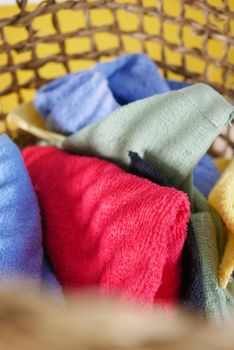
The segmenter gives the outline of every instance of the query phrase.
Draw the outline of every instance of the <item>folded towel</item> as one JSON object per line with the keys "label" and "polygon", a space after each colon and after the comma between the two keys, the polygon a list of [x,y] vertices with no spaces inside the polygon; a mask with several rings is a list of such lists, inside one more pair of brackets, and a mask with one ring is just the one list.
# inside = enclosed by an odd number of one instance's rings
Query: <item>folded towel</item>
{"label": "folded towel", "polygon": [[61,284],[67,288],[78,288],[97,287],[106,292],[116,291],[124,296],[132,298],[144,303],[172,303],[176,301],[179,293],[181,252],[185,240],[189,213],[189,203],[185,194],[175,189],[162,187],[127,173],[115,165],[96,158],[83,157],[67,154],[52,147],[35,147],[24,149],[23,155],[38,196],[43,218],[44,228],[44,242],[54,270]]}
{"label": "folded towel", "polygon": [[207,197],[221,175],[213,159],[207,154],[199,161],[199,162],[193,171],[193,182],[195,186],[205,197]]}
{"label": "folded towel", "polygon": [[101,119],[115,110],[120,105],[114,100],[116,99],[121,105],[168,91],[171,89],[179,89],[189,85],[185,82],[167,81],[162,78],[157,67],[153,61],[143,54],[129,54],[112,61],[95,65],[92,69],[76,73],[71,73],[50,83],[39,89],[35,97],[34,103],[36,108],[46,121],[47,125],[49,129],[68,134],[73,133],[88,125]]}
{"label": "folded towel", "polygon": [[93,71],[102,73],[108,80],[109,86],[117,102],[122,105],[152,96],[156,94],[160,94],[169,91],[170,89],[167,83],[161,75],[155,63],[147,56],[143,54],[129,54],[118,58],[113,61],[98,64],[92,68]]}
{"label": "folded towel", "polygon": [[5,134],[0,137],[0,231],[0,275],[2,279],[7,278],[13,278],[28,277],[32,279],[31,287],[36,288],[40,287],[41,283],[42,261],[42,255],[41,228],[40,215],[36,196],[33,189],[30,179],[24,165],[20,152],[17,147]]}
{"label": "folded towel", "polygon": [[209,86],[202,84],[197,84],[190,87],[141,100],[118,109],[108,117],[103,119],[97,123],[86,127],[79,132],[66,138],[63,144],[64,149],[84,154],[103,157],[125,166],[129,164],[128,151],[132,149],[161,172],[173,186],[177,187],[183,185],[193,168],[208,149],[210,145],[226,123],[233,117],[233,107],[220,95]]}
{"label": "folded towel", "polygon": [[44,118],[49,129],[66,134],[72,133],[84,127],[101,119],[119,107],[112,94],[107,81],[103,75],[97,72],[85,71],[84,72],[69,74],[52,82],[38,90],[34,100],[35,107]]}
{"label": "folded towel", "polygon": [[42,244],[41,219],[37,199],[20,152],[15,144],[5,134],[0,137],[0,241],[0,274],[1,282],[6,283],[10,283],[11,287],[17,288],[22,278],[24,284],[29,283],[28,287],[40,290],[43,285],[61,295],[61,289],[53,273],[50,269],[43,255]]}
{"label": "folded towel", "polygon": [[234,208],[233,210],[234,202],[234,161],[231,161],[220,179],[212,190],[210,194],[208,199],[210,204],[221,216],[227,228],[228,232],[228,240],[225,249],[223,257],[221,263],[219,273],[219,280],[221,288],[226,288],[229,281],[230,281],[234,268]]}
{"label": "folded towel", "polygon": [[[188,231],[186,240],[183,248],[182,261],[182,277],[180,298],[183,306],[190,310],[198,311],[202,312],[206,310],[204,310],[204,302],[205,304],[204,295],[202,273],[201,263],[198,249],[192,226],[189,221],[188,227]],[[149,179],[149,180],[162,186],[169,186],[167,179],[163,176],[162,176],[158,170],[154,168],[148,163],[141,159],[137,153],[129,151],[129,155],[131,160],[129,168],[130,172],[135,175]]]}

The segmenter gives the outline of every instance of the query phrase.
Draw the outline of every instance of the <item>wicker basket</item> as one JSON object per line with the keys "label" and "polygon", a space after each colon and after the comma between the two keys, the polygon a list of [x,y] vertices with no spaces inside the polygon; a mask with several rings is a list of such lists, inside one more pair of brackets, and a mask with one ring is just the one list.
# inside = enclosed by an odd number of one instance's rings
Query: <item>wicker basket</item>
{"label": "wicker basket", "polygon": [[[24,0],[17,0],[18,11],[15,15],[0,19],[0,80],[2,88],[0,92],[0,117],[3,121],[8,111],[4,106],[4,100],[13,94],[18,104],[32,98],[33,92],[52,78],[43,75],[42,70],[52,63],[61,69],[52,77],[83,67],[78,63],[85,62],[87,66],[97,61],[115,57],[127,52],[145,52],[157,63],[165,77],[193,82],[198,81],[208,83],[229,98],[234,99],[234,0],[141,0],[71,0],[65,1],[47,0],[33,7]],[[51,29],[49,33],[43,33],[43,21],[45,17],[51,22]],[[233,147],[233,134],[226,130],[222,137]],[[67,27],[62,25],[62,16],[71,16],[71,25]],[[39,55],[38,48],[42,45],[47,45],[47,54]],[[87,49],[73,40],[87,40]],[[8,31],[15,31],[15,40],[9,40]],[[17,37],[18,30],[23,30],[25,35]],[[56,52],[49,50],[54,44],[58,47]],[[24,56],[22,60],[15,59],[18,54]],[[125,20],[121,21],[121,17],[125,16]]]}

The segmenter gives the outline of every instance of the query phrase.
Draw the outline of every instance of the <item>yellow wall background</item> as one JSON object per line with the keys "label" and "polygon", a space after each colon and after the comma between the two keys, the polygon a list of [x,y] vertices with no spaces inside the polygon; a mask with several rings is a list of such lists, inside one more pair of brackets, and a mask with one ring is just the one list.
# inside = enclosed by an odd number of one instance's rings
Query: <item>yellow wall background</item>
{"label": "yellow wall background", "polygon": [[[76,26],[84,27],[85,20],[83,12],[79,11],[74,13],[69,10],[63,10],[58,15],[62,32],[66,33],[78,28]],[[88,38],[72,38],[66,40],[66,50],[68,54],[83,52],[89,50],[90,43]],[[138,24],[137,15],[119,9],[118,14],[118,19],[123,29],[129,31],[136,29]],[[48,63],[40,69],[40,77],[53,79],[66,73],[62,64],[56,63]],[[55,31],[51,22],[51,15],[45,15],[35,19],[33,25],[35,29],[39,30],[39,36],[44,36]],[[105,24],[111,24],[113,20],[112,16],[109,10],[91,10],[91,22],[97,26]],[[99,33],[95,35],[95,42],[100,49],[119,46],[115,36],[110,33]],[[4,33],[9,43],[13,44],[21,40],[27,40],[27,31],[23,28],[17,28],[5,27]],[[201,37],[195,36],[189,26],[185,26],[183,30],[183,36],[186,47],[194,47],[201,48],[202,42]],[[36,50],[37,56],[40,58],[60,52],[59,45],[54,43],[46,44],[40,43]],[[179,43],[179,37],[178,26],[168,23],[164,23],[164,35],[167,40],[173,43]],[[160,23],[159,19],[145,15],[144,20],[144,28],[146,32],[153,35],[159,33]],[[16,93],[12,93],[7,96],[0,97],[1,108],[5,113],[18,105]],[[176,0],[164,0],[164,11],[172,16],[177,17],[180,11],[180,2]],[[132,38],[126,34],[123,38],[125,48],[127,52],[141,52],[141,46],[138,40]],[[190,6],[186,6],[186,17],[194,19],[203,25],[207,22],[204,13],[199,10],[195,10]],[[217,40],[211,40],[207,48],[208,54],[213,57],[220,58],[222,54],[222,43]],[[187,67],[195,72],[203,72],[204,68],[204,62],[201,58],[187,57]],[[160,61],[162,48],[159,44],[151,42],[146,45],[148,53],[152,57]],[[72,71],[84,69],[89,67],[95,62],[84,60],[72,60],[68,62]],[[166,61],[170,64],[180,64],[181,59],[181,55],[166,48]],[[0,18],[9,17],[19,12],[17,6],[4,6],[0,8]],[[222,78],[222,68],[218,68],[211,64],[208,69],[212,81],[219,82]],[[33,71],[27,70],[17,71],[17,77],[22,84],[33,76]],[[15,64],[26,61],[31,57],[29,52],[19,54],[14,51],[12,55]],[[11,81],[11,77],[9,73],[0,74],[0,90],[7,86]],[[21,93],[26,101],[32,99],[35,92],[34,90],[22,89]],[[221,29],[225,25],[224,21],[217,21],[211,14],[209,19],[211,23]],[[230,48],[227,59],[230,63],[234,64],[234,48]],[[157,0],[144,0],[144,5],[147,7],[155,6]],[[7,64],[7,55],[3,53],[0,56],[0,66]],[[216,6],[221,6],[224,0],[211,0],[207,2]],[[228,88],[234,86],[234,77],[231,75],[226,84]],[[137,0],[117,0],[123,3],[131,3],[135,4]],[[182,79],[171,72],[168,78],[175,79]],[[229,0],[230,9],[234,12],[234,0]],[[230,27],[230,35],[234,35],[234,20]],[[30,5],[28,9],[33,10],[36,5]],[[103,56],[103,60],[108,59]]]}

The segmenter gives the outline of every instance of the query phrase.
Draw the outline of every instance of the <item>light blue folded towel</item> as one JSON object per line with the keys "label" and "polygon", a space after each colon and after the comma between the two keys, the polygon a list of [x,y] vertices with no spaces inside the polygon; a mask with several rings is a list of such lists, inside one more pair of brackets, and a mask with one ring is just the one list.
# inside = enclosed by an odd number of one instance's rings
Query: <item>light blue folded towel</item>
{"label": "light blue folded towel", "polygon": [[41,286],[42,260],[43,252],[42,249],[42,239],[40,215],[36,196],[33,189],[30,179],[24,165],[20,152],[15,144],[5,135],[0,136],[0,274],[1,278],[18,276],[30,277],[35,287]]}
{"label": "light blue folded towel", "polygon": [[47,127],[51,130],[67,134],[73,133],[89,124],[96,122],[115,110],[119,105],[115,100],[111,91],[108,86],[108,82],[104,76],[100,73],[91,71],[84,71],[79,73],[69,74],[52,82],[38,90],[34,102],[36,108],[46,121]]}
{"label": "light blue folded towel", "polygon": [[13,287],[15,279],[18,286],[20,278],[27,278],[32,288],[39,289],[44,285],[49,289],[61,294],[61,288],[56,279],[43,253],[42,242],[41,219],[37,199],[30,179],[22,158],[20,151],[7,135],[1,135],[0,138],[0,278],[1,282],[12,283]]}
{"label": "light blue folded towel", "polygon": [[100,63],[93,67],[93,71],[101,72],[108,80],[109,86],[115,98],[120,105],[122,105],[155,95],[156,94],[160,94],[169,91],[168,85],[164,78],[161,75],[155,63],[147,56],[143,54],[128,54],[120,57],[113,61],[102,63]]}
{"label": "light blue folded towel", "polygon": [[157,94],[169,91],[170,89],[167,83],[161,76],[154,62],[145,55],[141,54],[129,54],[110,62],[100,63],[96,65],[91,69],[77,73],[71,73],[50,83],[38,90],[34,100],[35,107],[44,118],[49,129],[66,134],[71,134],[90,124],[98,121],[109,114],[122,105]]}
{"label": "light blue folded towel", "polygon": [[141,99],[166,92],[172,89],[178,89],[189,86],[185,82],[167,81],[162,77],[155,63],[144,54],[128,54],[111,61],[97,64],[91,69],[76,73],[70,73],[50,83],[38,90],[34,102],[36,108],[46,121],[48,129],[66,134],[71,134],[76,132],[89,124],[97,122],[109,114],[122,105]]}

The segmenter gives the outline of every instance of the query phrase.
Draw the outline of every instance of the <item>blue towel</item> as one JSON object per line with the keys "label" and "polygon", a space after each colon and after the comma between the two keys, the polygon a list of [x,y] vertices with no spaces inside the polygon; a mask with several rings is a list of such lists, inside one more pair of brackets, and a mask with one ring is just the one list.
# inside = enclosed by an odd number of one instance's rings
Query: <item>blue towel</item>
{"label": "blue towel", "polygon": [[195,186],[206,198],[209,194],[211,190],[221,175],[220,172],[212,159],[207,153],[200,161],[193,171],[193,182]]}
{"label": "blue towel", "polygon": [[119,105],[115,100],[110,89],[109,90],[108,82],[101,73],[90,71],[86,71],[78,73],[69,74],[50,83],[37,91],[34,102],[36,108],[46,121],[47,127],[51,130],[67,134],[73,133],[89,124],[96,122],[115,110]]}
{"label": "blue towel", "polygon": [[71,134],[92,123],[96,122],[111,113],[121,105],[154,95],[169,91],[170,89],[167,83],[161,76],[154,62],[145,55],[141,54],[133,54],[123,56],[111,62],[100,63],[96,65],[91,69],[77,73],[71,73],[50,83],[38,90],[34,102],[36,108],[46,121],[47,127],[51,130],[67,134]]}
{"label": "blue towel", "polygon": [[16,276],[20,276],[30,277],[34,287],[40,287],[41,282],[42,264],[42,246],[41,223],[37,200],[29,177],[24,165],[20,152],[15,144],[5,134],[0,137],[0,276],[9,278]]}
{"label": "blue towel", "polygon": [[109,86],[115,98],[120,105],[124,105],[131,102],[166,92],[170,90],[167,83],[160,73],[155,63],[147,56],[143,54],[128,54],[130,55],[125,55],[113,61],[98,64],[92,68],[95,71],[101,72],[108,80]]}
{"label": "blue towel", "polygon": [[61,293],[61,288],[49,266],[45,256],[43,256],[42,242],[41,219],[37,199],[30,179],[18,148],[7,135],[1,135],[0,138],[0,275],[1,281],[10,282],[14,287],[14,279],[17,287],[18,283],[18,279],[26,277],[30,282],[30,286],[36,289],[40,289],[43,284],[57,293]]}
{"label": "blue towel", "polygon": [[130,54],[120,57],[113,61],[103,63],[99,63],[89,70],[76,73],[70,73],[52,82],[38,90],[34,102],[36,108],[46,121],[47,126],[50,130],[60,132],[66,134],[71,134],[90,124],[98,121],[109,114],[122,105],[157,94],[160,94],[175,89],[180,89],[189,85],[183,82],[167,81],[161,77],[159,70],[153,61],[143,54]]}

